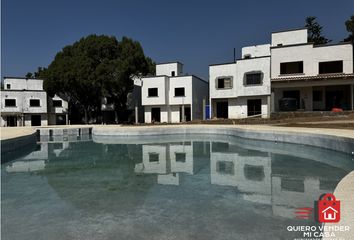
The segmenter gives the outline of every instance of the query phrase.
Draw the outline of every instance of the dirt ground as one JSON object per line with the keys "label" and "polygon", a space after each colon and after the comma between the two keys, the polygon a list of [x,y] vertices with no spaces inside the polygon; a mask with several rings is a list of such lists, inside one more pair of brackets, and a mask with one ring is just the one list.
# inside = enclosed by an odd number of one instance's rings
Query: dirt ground
{"label": "dirt ground", "polygon": [[[354,130],[354,111],[348,111],[346,112],[335,113],[331,112],[289,112],[272,114],[270,119],[266,119],[258,117],[257,118],[237,119],[212,119],[204,121],[199,120],[183,123],[179,123],[175,125],[182,124],[244,124],[251,125],[249,124],[267,125],[289,127],[298,127],[321,128],[348,129]],[[154,124],[139,124],[142,125],[168,125],[163,123],[156,123]]]}

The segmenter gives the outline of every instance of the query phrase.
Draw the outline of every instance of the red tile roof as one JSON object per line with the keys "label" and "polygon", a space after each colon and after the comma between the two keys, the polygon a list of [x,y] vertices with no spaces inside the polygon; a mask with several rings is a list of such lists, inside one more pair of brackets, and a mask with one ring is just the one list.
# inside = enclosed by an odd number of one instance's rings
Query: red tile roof
{"label": "red tile roof", "polygon": [[344,79],[353,78],[354,81],[354,73],[347,74],[343,73],[336,73],[334,74],[321,74],[314,76],[287,76],[276,78],[272,78],[271,81],[273,82],[292,81],[297,81],[316,80],[335,79],[339,79],[337,78]]}

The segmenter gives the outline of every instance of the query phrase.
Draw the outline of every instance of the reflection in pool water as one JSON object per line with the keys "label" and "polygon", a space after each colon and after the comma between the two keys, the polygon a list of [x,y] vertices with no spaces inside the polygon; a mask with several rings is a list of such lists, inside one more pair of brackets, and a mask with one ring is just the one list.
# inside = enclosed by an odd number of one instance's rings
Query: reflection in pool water
{"label": "reflection in pool water", "polygon": [[290,237],[301,237],[301,233],[287,232],[286,225],[316,225],[312,217],[308,220],[296,219],[295,209],[301,207],[313,207],[314,202],[322,193],[332,192],[341,178],[354,168],[354,164],[350,156],[336,152],[306,146],[255,141],[223,136],[208,136],[203,135],[138,138],[98,138],[82,141],[42,140],[35,151],[25,156],[2,165],[2,239],[282,239]]}

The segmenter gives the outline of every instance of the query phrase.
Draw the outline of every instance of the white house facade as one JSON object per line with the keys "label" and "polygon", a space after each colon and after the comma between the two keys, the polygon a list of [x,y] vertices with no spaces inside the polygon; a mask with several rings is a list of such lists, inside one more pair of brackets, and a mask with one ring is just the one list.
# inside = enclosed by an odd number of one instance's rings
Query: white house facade
{"label": "white house facade", "polygon": [[208,83],[201,79],[193,75],[183,75],[183,65],[178,62],[171,63],[157,64],[156,67],[156,76],[150,77],[142,77],[142,84],[141,92],[142,105],[144,108],[144,119],[145,123],[160,122],[176,123],[186,121],[190,121],[198,119],[203,119],[204,107],[208,98]]}
{"label": "white house facade", "polygon": [[54,99],[47,99],[47,94],[43,89],[43,80],[36,79],[16,78],[4,78],[4,90],[1,91],[1,126],[45,126],[49,124],[56,124],[56,121],[51,121],[53,115],[56,119],[57,114],[61,115],[65,115],[67,110],[67,103],[62,104],[60,108],[54,107],[52,103],[55,101],[59,101],[60,98],[56,96]]}
{"label": "white house facade", "polygon": [[209,77],[211,113],[211,118],[243,118],[253,116],[269,117],[270,112],[269,107],[271,89],[270,86],[270,44],[261,45],[246,47],[242,48],[242,58],[232,63],[209,65]]}
{"label": "white house facade", "polygon": [[307,42],[307,29],[301,29],[271,33],[271,81],[273,101],[272,106],[272,111],[294,111],[298,110],[309,111],[330,111],[335,108],[343,110],[353,110],[353,92],[354,85],[353,62],[353,44],[348,42],[336,44],[316,45]]}

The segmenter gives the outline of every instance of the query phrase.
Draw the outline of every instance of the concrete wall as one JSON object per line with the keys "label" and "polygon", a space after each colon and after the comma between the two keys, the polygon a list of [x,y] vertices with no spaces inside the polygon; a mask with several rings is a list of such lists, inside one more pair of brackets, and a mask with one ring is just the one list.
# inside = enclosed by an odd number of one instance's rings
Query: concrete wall
{"label": "concrete wall", "polygon": [[[173,77],[169,78],[170,83],[169,86],[168,92],[169,102],[170,105],[175,105],[192,104],[192,94],[193,96],[192,87],[192,80],[193,80],[192,76],[183,76],[179,77]],[[184,88],[185,90],[185,96],[183,97],[176,97],[175,94],[175,88]]]}
{"label": "concrete wall", "polygon": [[[288,62],[303,61],[303,74],[290,74],[297,76],[317,76],[319,73],[319,62],[343,60],[343,73],[353,73],[353,44],[347,44],[323,46],[314,46],[310,44],[308,45],[294,46],[289,47],[271,48],[271,78],[278,78],[283,76],[280,73],[280,63],[284,62]],[[289,77],[289,75],[284,75],[285,77]]]}
{"label": "concrete wall", "polygon": [[8,84],[10,84],[10,90],[36,90],[43,91],[43,80],[37,79],[16,78],[4,78],[4,89],[8,90],[7,85]]}
{"label": "concrete wall", "polygon": [[256,96],[252,97],[246,97],[232,98],[228,99],[228,118],[233,119],[245,118],[248,117],[248,113],[247,100],[252,99],[261,99],[262,103],[261,110],[262,117],[265,118],[269,117],[268,104],[267,100],[267,96]]}
{"label": "concrete wall", "polygon": [[[265,95],[269,95],[271,91],[270,84],[271,86],[270,79],[270,57],[265,57],[263,58],[249,59],[241,60],[237,61],[236,67],[235,84],[236,96],[250,96]],[[262,84],[258,85],[245,85],[246,77],[246,73],[261,72],[263,76]]]}
{"label": "concrete wall", "polygon": [[169,122],[169,114],[168,107],[164,105],[155,105],[153,106],[144,106],[144,122],[146,123],[150,123],[152,122],[151,115],[151,108],[160,108],[160,116],[162,124],[164,121],[165,123]]}
{"label": "concrete wall", "polygon": [[[236,91],[235,87],[236,83],[237,80],[235,79],[236,73],[236,63],[233,63],[229,64],[215,65],[209,66],[209,89],[210,97],[211,99],[216,98],[229,98],[236,97]],[[228,89],[217,89],[217,79],[223,77],[231,77],[232,79],[232,88]]]}
{"label": "concrete wall", "polygon": [[[142,93],[142,104],[143,106],[150,105],[163,105],[168,103],[168,90],[169,84],[168,77],[164,76],[158,76],[160,77],[155,77],[143,78]],[[148,89],[151,88],[158,88],[158,97],[148,97]]]}
{"label": "concrete wall", "polygon": [[175,72],[175,76],[181,76],[183,73],[183,64],[182,64],[178,62],[174,62],[172,63],[168,63],[156,64],[156,76],[166,75],[167,76],[172,76],[172,72],[173,70]]}
{"label": "concrete wall", "polygon": [[241,51],[242,51],[242,58],[245,58],[246,56],[255,57],[270,56],[270,44],[265,44],[263,45],[259,45],[243,47]]}
{"label": "concrete wall", "polygon": [[278,44],[287,45],[298,44],[307,43],[307,29],[299,29],[297,30],[291,30],[287,31],[277,32],[271,34],[271,45],[273,46],[277,46]]}
{"label": "concrete wall", "polygon": [[[5,90],[1,92],[1,112],[4,113],[46,113],[47,111],[47,96],[46,92],[42,91],[7,91]],[[16,99],[16,107],[5,107],[5,99]],[[36,99],[40,100],[40,106],[38,107],[31,107],[30,104],[30,100],[32,99]]]}
{"label": "concrete wall", "polygon": [[202,120],[203,118],[203,99],[205,99],[206,106],[208,104],[209,100],[209,85],[208,83],[197,78],[193,76],[193,94],[192,113],[192,120]]}

